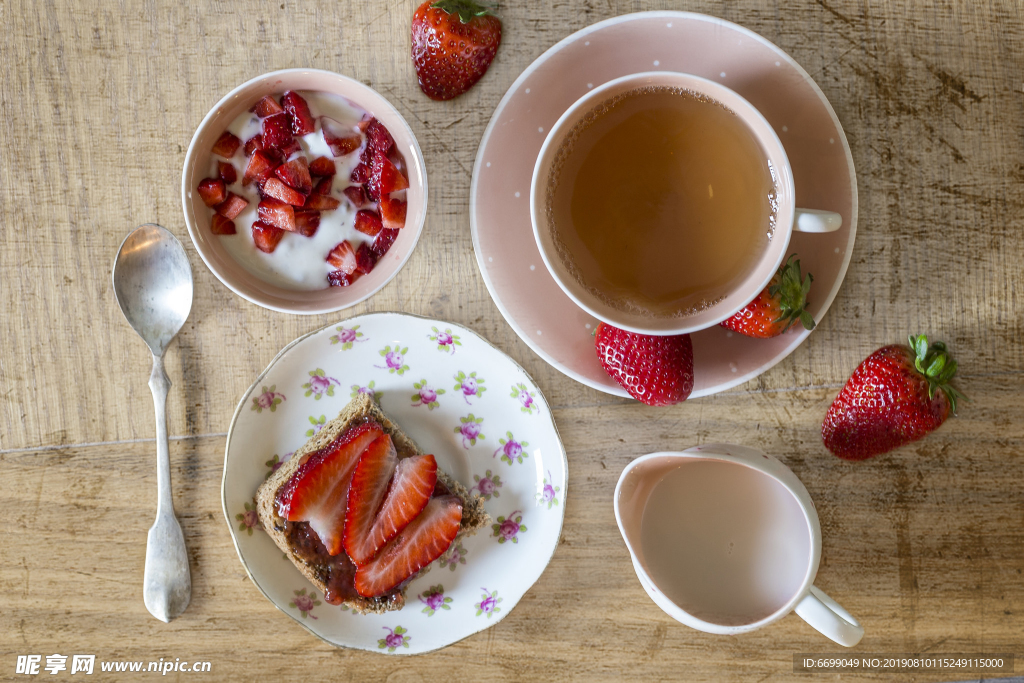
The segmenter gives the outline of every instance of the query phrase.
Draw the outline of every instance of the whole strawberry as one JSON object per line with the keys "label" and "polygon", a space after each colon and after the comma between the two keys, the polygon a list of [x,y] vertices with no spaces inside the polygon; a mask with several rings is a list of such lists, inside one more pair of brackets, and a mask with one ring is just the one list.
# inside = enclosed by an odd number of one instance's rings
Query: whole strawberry
{"label": "whole strawberry", "polygon": [[758,338],[770,338],[780,335],[798,320],[810,331],[815,325],[813,318],[805,309],[807,294],[814,277],[809,273],[802,278],[799,260],[793,261],[796,255],[793,253],[768,284],[752,302],[725,321],[720,325],[745,335]]}
{"label": "whole strawberry", "polygon": [[892,345],[877,350],[860,364],[829,408],[822,426],[822,438],[825,445],[836,456],[849,460],[862,460],[884,453],[921,438],[939,427],[951,413],[956,412],[956,401],[963,396],[949,384],[957,369],[957,363],[949,356],[945,344],[936,342],[929,345],[926,336],[909,337],[910,346]]}
{"label": "whole strawberry", "polygon": [[605,371],[634,398],[649,405],[658,406],[670,405],[686,400],[693,388],[693,352],[689,335],[664,336],[653,336],[628,332],[600,322],[595,333],[595,345],[599,361]]}
{"label": "whole strawberry", "polygon": [[490,9],[471,0],[428,0],[418,7],[412,19],[412,56],[421,90],[430,98],[436,100],[448,100],[464,93],[484,75],[493,60],[501,40],[502,28],[500,19],[490,14]]}

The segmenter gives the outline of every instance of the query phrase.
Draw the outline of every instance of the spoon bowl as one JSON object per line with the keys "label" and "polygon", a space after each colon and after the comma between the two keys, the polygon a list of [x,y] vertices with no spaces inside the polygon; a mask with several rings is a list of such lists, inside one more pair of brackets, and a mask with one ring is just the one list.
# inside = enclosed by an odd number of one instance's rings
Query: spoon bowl
{"label": "spoon bowl", "polygon": [[193,295],[193,282],[190,264],[182,245],[169,231],[159,225],[147,224],[137,228],[126,237],[117,254],[112,275],[115,297],[127,321],[152,350],[153,366],[149,382],[153,395],[156,414],[158,505],[156,519],[148,534],[143,589],[144,603],[152,615],[166,623],[179,616],[190,602],[191,584],[187,553],[183,533],[174,513],[171,491],[168,439],[166,425],[166,398],[171,384],[163,368],[163,353],[189,316]]}

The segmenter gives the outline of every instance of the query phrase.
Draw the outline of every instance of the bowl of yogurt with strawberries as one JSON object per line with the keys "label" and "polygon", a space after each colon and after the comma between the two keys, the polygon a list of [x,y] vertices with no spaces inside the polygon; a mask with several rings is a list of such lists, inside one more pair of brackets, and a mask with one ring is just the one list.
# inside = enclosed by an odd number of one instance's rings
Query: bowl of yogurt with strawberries
{"label": "bowl of yogurt with strawberries", "polygon": [[421,233],[426,211],[427,183],[421,150],[408,124],[387,100],[367,86],[339,74],[311,69],[294,69],[267,73],[232,90],[209,112],[195,133],[186,155],[182,179],[182,201],[188,232],[205,263],[227,287],[249,301],[273,310],[304,314],[332,312],[362,301],[386,285],[409,259]]}

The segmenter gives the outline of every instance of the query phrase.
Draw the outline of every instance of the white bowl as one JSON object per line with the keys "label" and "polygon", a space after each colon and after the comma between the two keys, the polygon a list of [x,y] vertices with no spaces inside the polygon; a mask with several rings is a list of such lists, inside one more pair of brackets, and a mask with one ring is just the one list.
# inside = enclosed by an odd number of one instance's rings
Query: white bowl
{"label": "white bowl", "polygon": [[[418,142],[406,121],[384,97],[364,84],[336,73],[312,69],[289,69],[264,74],[233,89],[214,106],[197,128],[186,155],[182,176],[182,203],[187,228],[194,245],[207,266],[223,284],[244,299],[272,310],[298,314],[318,314],[340,310],[364,300],[383,288],[401,269],[412,254],[422,231],[427,205],[427,181],[424,161]],[[326,92],[344,97],[380,120],[392,135],[399,152],[404,156],[409,183],[406,223],[394,243],[372,271],[347,287],[329,287],[321,290],[301,291],[286,289],[265,281],[248,271],[232,257],[209,228],[213,214],[195,190],[200,180],[208,174],[212,145],[234,119],[266,95],[282,93],[287,90]]]}

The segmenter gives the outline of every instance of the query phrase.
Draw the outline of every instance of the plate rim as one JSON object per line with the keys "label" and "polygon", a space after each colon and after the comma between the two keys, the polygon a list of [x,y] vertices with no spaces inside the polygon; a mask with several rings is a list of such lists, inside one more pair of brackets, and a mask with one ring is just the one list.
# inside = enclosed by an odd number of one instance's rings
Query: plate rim
{"label": "plate rim", "polygon": [[[221,500],[222,512],[238,558],[249,580],[272,605],[317,638],[331,646],[347,650],[357,650],[388,656],[410,657],[437,651],[454,645],[499,623],[510,614],[547,570],[558,547],[565,521],[565,506],[568,499],[569,477],[567,453],[549,402],[534,378],[513,358],[477,332],[461,324],[421,315],[395,311],[381,311],[365,313],[338,320],[301,335],[284,346],[260,373],[252,384],[243,392],[232,417],[226,437],[221,486]],[[300,343],[313,336],[341,324],[364,318],[373,317],[410,318],[457,327],[476,337],[487,346],[501,354],[528,378],[547,409],[547,416],[561,452],[562,465],[565,475],[562,490],[562,503],[559,507],[556,540],[537,577],[516,601],[493,620],[487,620],[482,627],[462,637],[442,645],[418,652],[383,652],[355,645],[347,645],[333,641],[315,631],[299,618],[287,611],[271,598],[253,575],[239,546],[234,524],[228,509],[227,490],[228,463],[232,434],[248,398],[270,371],[287,352]]]}
{"label": "plate rim", "polygon": [[[479,270],[493,302],[507,323],[522,341],[543,360],[564,375],[586,386],[610,395],[631,398],[627,391],[617,386],[600,385],[558,361],[549,353],[540,347],[514,320],[504,305],[496,295],[494,286],[485,267],[479,241],[479,229],[477,221],[477,192],[485,148],[502,112],[523,83],[543,64],[569,44],[585,36],[616,24],[646,19],[666,18],[709,23],[737,31],[761,43],[774,51],[801,75],[824,105],[836,128],[845,156],[850,176],[851,202],[850,231],[847,248],[835,283],[825,299],[820,313],[815,319],[815,328],[828,312],[844,281],[851,260],[856,236],[859,211],[858,185],[852,154],[845,131],[834,109],[822,90],[806,70],[784,50],[756,32],[743,26],[718,17],[695,12],[667,10],[653,10],[620,15],[597,22],[572,33],[559,41],[535,58],[510,86],[497,105],[478,145],[470,186],[470,224],[474,250]],[[725,382],[709,390],[696,390],[687,398],[697,398],[721,393],[760,376],[793,353],[814,331],[800,328],[790,343],[768,362],[756,369]]]}

